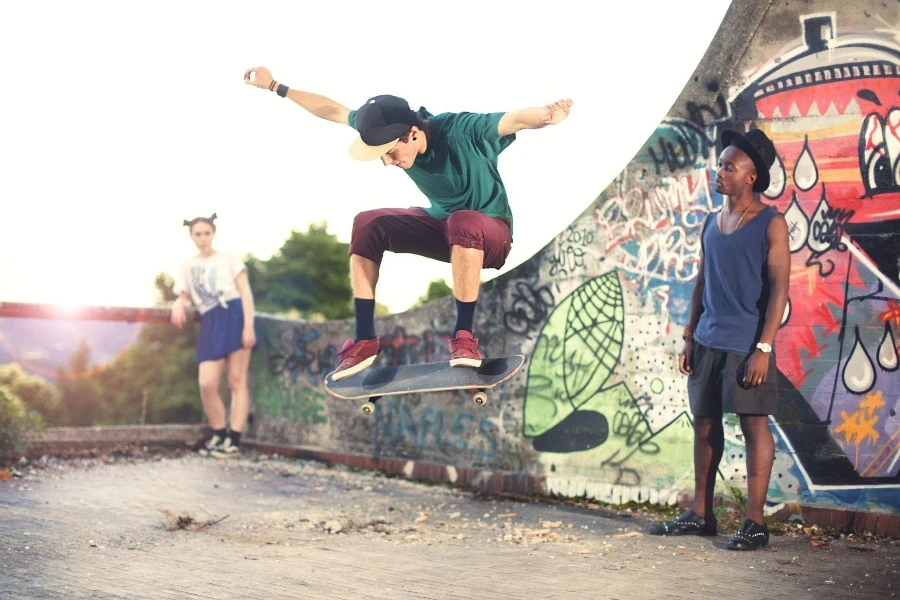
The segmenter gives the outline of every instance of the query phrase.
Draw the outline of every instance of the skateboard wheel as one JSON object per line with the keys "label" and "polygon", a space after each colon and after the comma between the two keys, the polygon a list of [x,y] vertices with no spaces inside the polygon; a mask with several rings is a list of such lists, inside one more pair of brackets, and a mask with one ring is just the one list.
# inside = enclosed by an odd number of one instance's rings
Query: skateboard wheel
{"label": "skateboard wheel", "polygon": [[367,402],[362,405],[360,409],[363,414],[367,415],[371,415],[375,409],[375,405],[371,402]]}
{"label": "skateboard wheel", "polygon": [[485,392],[477,392],[473,397],[474,402],[479,406],[483,406],[487,404],[487,396]]}

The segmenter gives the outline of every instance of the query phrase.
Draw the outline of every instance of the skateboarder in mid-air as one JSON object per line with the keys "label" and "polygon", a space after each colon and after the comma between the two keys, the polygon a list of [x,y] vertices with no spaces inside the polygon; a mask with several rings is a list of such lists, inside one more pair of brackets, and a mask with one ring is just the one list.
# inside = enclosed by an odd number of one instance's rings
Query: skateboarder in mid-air
{"label": "skateboarder in mid-air", "polygon": [[478,113],[469,112],[429,114],[424,107],[414,112],[404,99],[389,95],[374,96],[354,111],[324,96],[292,89],[274,80],[269,69],[254,66],[243,74],[246,83],[288,98],[317,117],[352,127],[360,134],[348,151],[352,158],[365,161],[380,159],[384,165],[402,168],[431,203],[429,208],[387,208],[360,212],[354,219],[349,253],[356,322],[355,338],[346,340],[339,354],[340,363],[332,377],[337,381],[373,365],[381,348],[374,324],[375,290],[384,251],[416,254],[451,264],[457,319],[449,341],[451,366],[481,367],[482,358],[472,328],[482,268],[500,269],[504,265],[512,244],[513,218],[497,164],[500,153],[514,141],[518,131],[558,124],[568,116],[573,101],[566,99],[544,106],[508,112]]}

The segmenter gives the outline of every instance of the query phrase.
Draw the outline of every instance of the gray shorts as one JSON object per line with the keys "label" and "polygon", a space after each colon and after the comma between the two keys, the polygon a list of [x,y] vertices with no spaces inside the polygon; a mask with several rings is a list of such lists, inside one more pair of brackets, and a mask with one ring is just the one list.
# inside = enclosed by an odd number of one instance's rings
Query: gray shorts
{"label": "gray shorts", "polygon": [[691,411],[694,416],[705,417],[719,417],[725,412],[730,413],[760,415],[772,415],[776,413],[778,403],[777,372],[774,351],[770,354],[768,372],[765,382],[755,387],[743,382],[745,365],[750,356],[710,349],[695,341],[694,345],[693,362],[694,373],[688,379],[688,392]]}

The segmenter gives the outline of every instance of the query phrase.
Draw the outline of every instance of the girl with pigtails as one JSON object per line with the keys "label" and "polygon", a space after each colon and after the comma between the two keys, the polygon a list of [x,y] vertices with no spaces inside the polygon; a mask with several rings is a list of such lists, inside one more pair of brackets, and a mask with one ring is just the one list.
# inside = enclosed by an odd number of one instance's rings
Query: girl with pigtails
{"label": "girl with pigtails", "polygon": [[[214,433],[200,448],[201,455],[219,458],[231,458],[240,456],[240,438],[248,418],[250,402],[248,384],[248,374],[251,352],[256,343],[254,327],[255,308],[245,266],[242,260],[234,254],[213,249],[213,241],[216,231],[215,221],[217,214],[210,217],[197,217],[183,222],[199,252],[184,262],[177,276],[173,290],[178,296],[172,305],[171,323],[180,329],[186,321],[185,309],[193,303],[202,315],[196,357],[199,368],[199,385],[204,411]],[[226,410],[219,392],[219,382],[226,367],[231,394],[230,429],[226,425]]]}

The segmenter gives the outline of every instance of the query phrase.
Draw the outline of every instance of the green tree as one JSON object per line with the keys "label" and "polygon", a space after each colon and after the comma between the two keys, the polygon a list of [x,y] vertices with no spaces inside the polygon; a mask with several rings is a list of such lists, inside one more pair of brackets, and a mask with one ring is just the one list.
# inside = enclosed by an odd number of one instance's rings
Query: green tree
{"label": "green tree", "polygon": [[145,423],[199,423],[203,416],[197,381],[198,368],[194,359],[198,326],[187,325],[181,331],[167,324],[150,323],[143,326],[137,343],[125,350],[114,363],[96,374],[94,380],[100,399],[99,423],[128,424],[140,422],[145,394],[147,399]]}
{"label": "green tree", "polygon": [[57,387],[59,391],[59,408],[58,417],[53,424],[71,426],[87,426],[96,424],[99,416],[101,397],[96,388],[91,371],[91,348],[86,340],[82,340],[78,347],[69,360],[67,368],[57,367]]}
{"label": "green tree", "polygon": [[5,386],[0,386],[0,457],[9,456],[15,453],[23,453],[27,450],[28,444],[27,436],[30,432],[43,430],[40,416],[36,412],[28,410],[22,400],[9,388]]}
{"label": "green tree", "polygon": [[23,402],[25,409],[38,413],[45,421],[50,420],[57,411],[59,400],[55,389],[52,384],[40,376],[29,374],[17,363],[0,364],[0,386],[4,387]]}
{"label": "green tree", "polygon": [[327,223],[310,224],[306,233],[294,231],[277,252],[269,259],[263,260],[251,255],[245,260],[257,311],[278,314],[292,314],[307,319],[320,315],[324,319],[341,319],[353,316],[352,293],[349,272],[349,244],[338,241],[336,235],[327,232]]}
{"label": "green tree", "polygon": [[[100,417],[103,422],[119,424],[138,423],[141,417],[145,395],[147,400],[145,422],[153,424],[166,423],[196,423],[202,420],[203,414],[197,381],[198,369],[195,357],[199,328],[198,324],[187,324],[179,330],[168,323],[148,323],[143,325],[137,342],[120,355],[115,363],[97,375],[97,381],[105,396]],[[167,306],[177,297],[173,290],[175,280],[167,273],[159,273],[155,279],[158,306]]]}
{"label": "green tree", "polygon": [[[195,351],[199,327],[189,324],[179,330],[167,323],[147,323],[142,326],[136,343],[123,351],[113,363],[99,367],[91,365],[89,346],[84,342],[70,359],[68,369],[59,369],[58,386],[60,390],[61,417],[57,424],[66,425],[137,424],[141,418],[145,394],[147,399],[145,423],[199,423],[203,416],[197,383],[197,366],[195,360]],[[175,298],[172,277],[160,272],[155,281],[159,305],[165,305]]]}
{"label": "green tree", "polygon": [[452,295],[452,288],[447,284],[443,278],[433,280],[429,283],[425,295],[421,296],[414,304],[413,307],[421,306],[429,302],[448,296]]}

